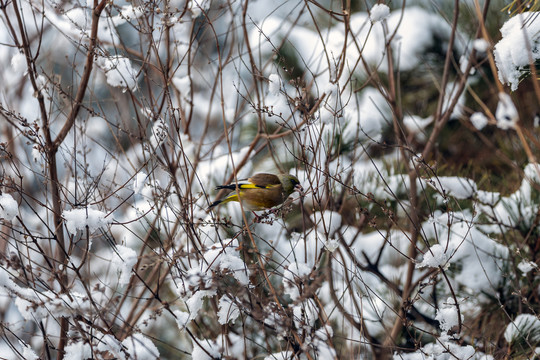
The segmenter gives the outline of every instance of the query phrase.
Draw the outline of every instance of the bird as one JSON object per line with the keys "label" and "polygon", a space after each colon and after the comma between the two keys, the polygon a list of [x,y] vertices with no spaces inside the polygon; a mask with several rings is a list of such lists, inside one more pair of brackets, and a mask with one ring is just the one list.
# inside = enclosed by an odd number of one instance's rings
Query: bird
{"label": "bird", "polygon": [[258,211],[270,209],[283,203],[295,191],[303,191],[302,187],[297,177],[287,174],[279,174],[259,173],[243,180],[239,180],[237,184],[235,183],[217,186],[216,190],[226,189],[234,191],[222,199],[215,201],[207,208],[209,210],[221,204],[233,201],[242,202],[243,208],[252,211]]}

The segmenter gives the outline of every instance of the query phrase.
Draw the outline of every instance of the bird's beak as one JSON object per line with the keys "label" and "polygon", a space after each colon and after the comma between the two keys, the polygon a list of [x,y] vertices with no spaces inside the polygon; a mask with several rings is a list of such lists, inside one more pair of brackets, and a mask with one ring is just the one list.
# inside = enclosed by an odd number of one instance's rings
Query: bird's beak
{"label": "bird's beak", "polygon": [[294,190],[302,194],[304,191],[303,187],[299,184],[297,184],[296,186],[295,184]]}

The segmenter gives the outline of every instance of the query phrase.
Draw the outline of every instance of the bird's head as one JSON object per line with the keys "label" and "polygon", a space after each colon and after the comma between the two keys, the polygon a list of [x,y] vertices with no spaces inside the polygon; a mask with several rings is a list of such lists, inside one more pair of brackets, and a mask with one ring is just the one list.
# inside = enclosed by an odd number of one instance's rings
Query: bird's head
{"label": "bird's head", "polygon": [[297,191],[301,192],[304,190],[303,189],[298,178],[292,175],[286,174],[281,174],[283,175],[279,175],[280,180],[282,184],[285,194],[286,192],[289,196],[292,192]]}

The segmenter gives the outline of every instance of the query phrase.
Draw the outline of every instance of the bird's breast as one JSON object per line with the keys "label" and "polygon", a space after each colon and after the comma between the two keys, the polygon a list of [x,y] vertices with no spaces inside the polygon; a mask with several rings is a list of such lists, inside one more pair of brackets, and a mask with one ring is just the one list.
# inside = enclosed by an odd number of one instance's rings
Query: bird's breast
{"label": "bird's breast", "polygon": [[241,190],[240,195],[240,199],[242,203],[248,210],[255,211],[265,210],[274,207],[283,203],[286,199],[284,192],[279,188],[271,188],[259,189],[253,188],[255,189],[245,189]]}

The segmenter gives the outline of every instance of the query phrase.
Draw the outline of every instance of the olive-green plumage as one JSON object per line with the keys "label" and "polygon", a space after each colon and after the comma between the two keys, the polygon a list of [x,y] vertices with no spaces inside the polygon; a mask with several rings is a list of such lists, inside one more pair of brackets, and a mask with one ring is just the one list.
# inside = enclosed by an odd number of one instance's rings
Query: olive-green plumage
{"label": "olive-green plumage", "polygon": [[242,202],[242,206],[248,210],[255,211],[266,210],[281,204],[296,190],[300,190],[301,188],[299,180],[294,175],[282,174],[277,175],[264,173],[258,173],[245,180],[230,184],[218,186],[216,189],[229,189],[234,191],[223,199],[213,202],[209,207],[209,209],[214,207],[220,204],[232,201]]}

